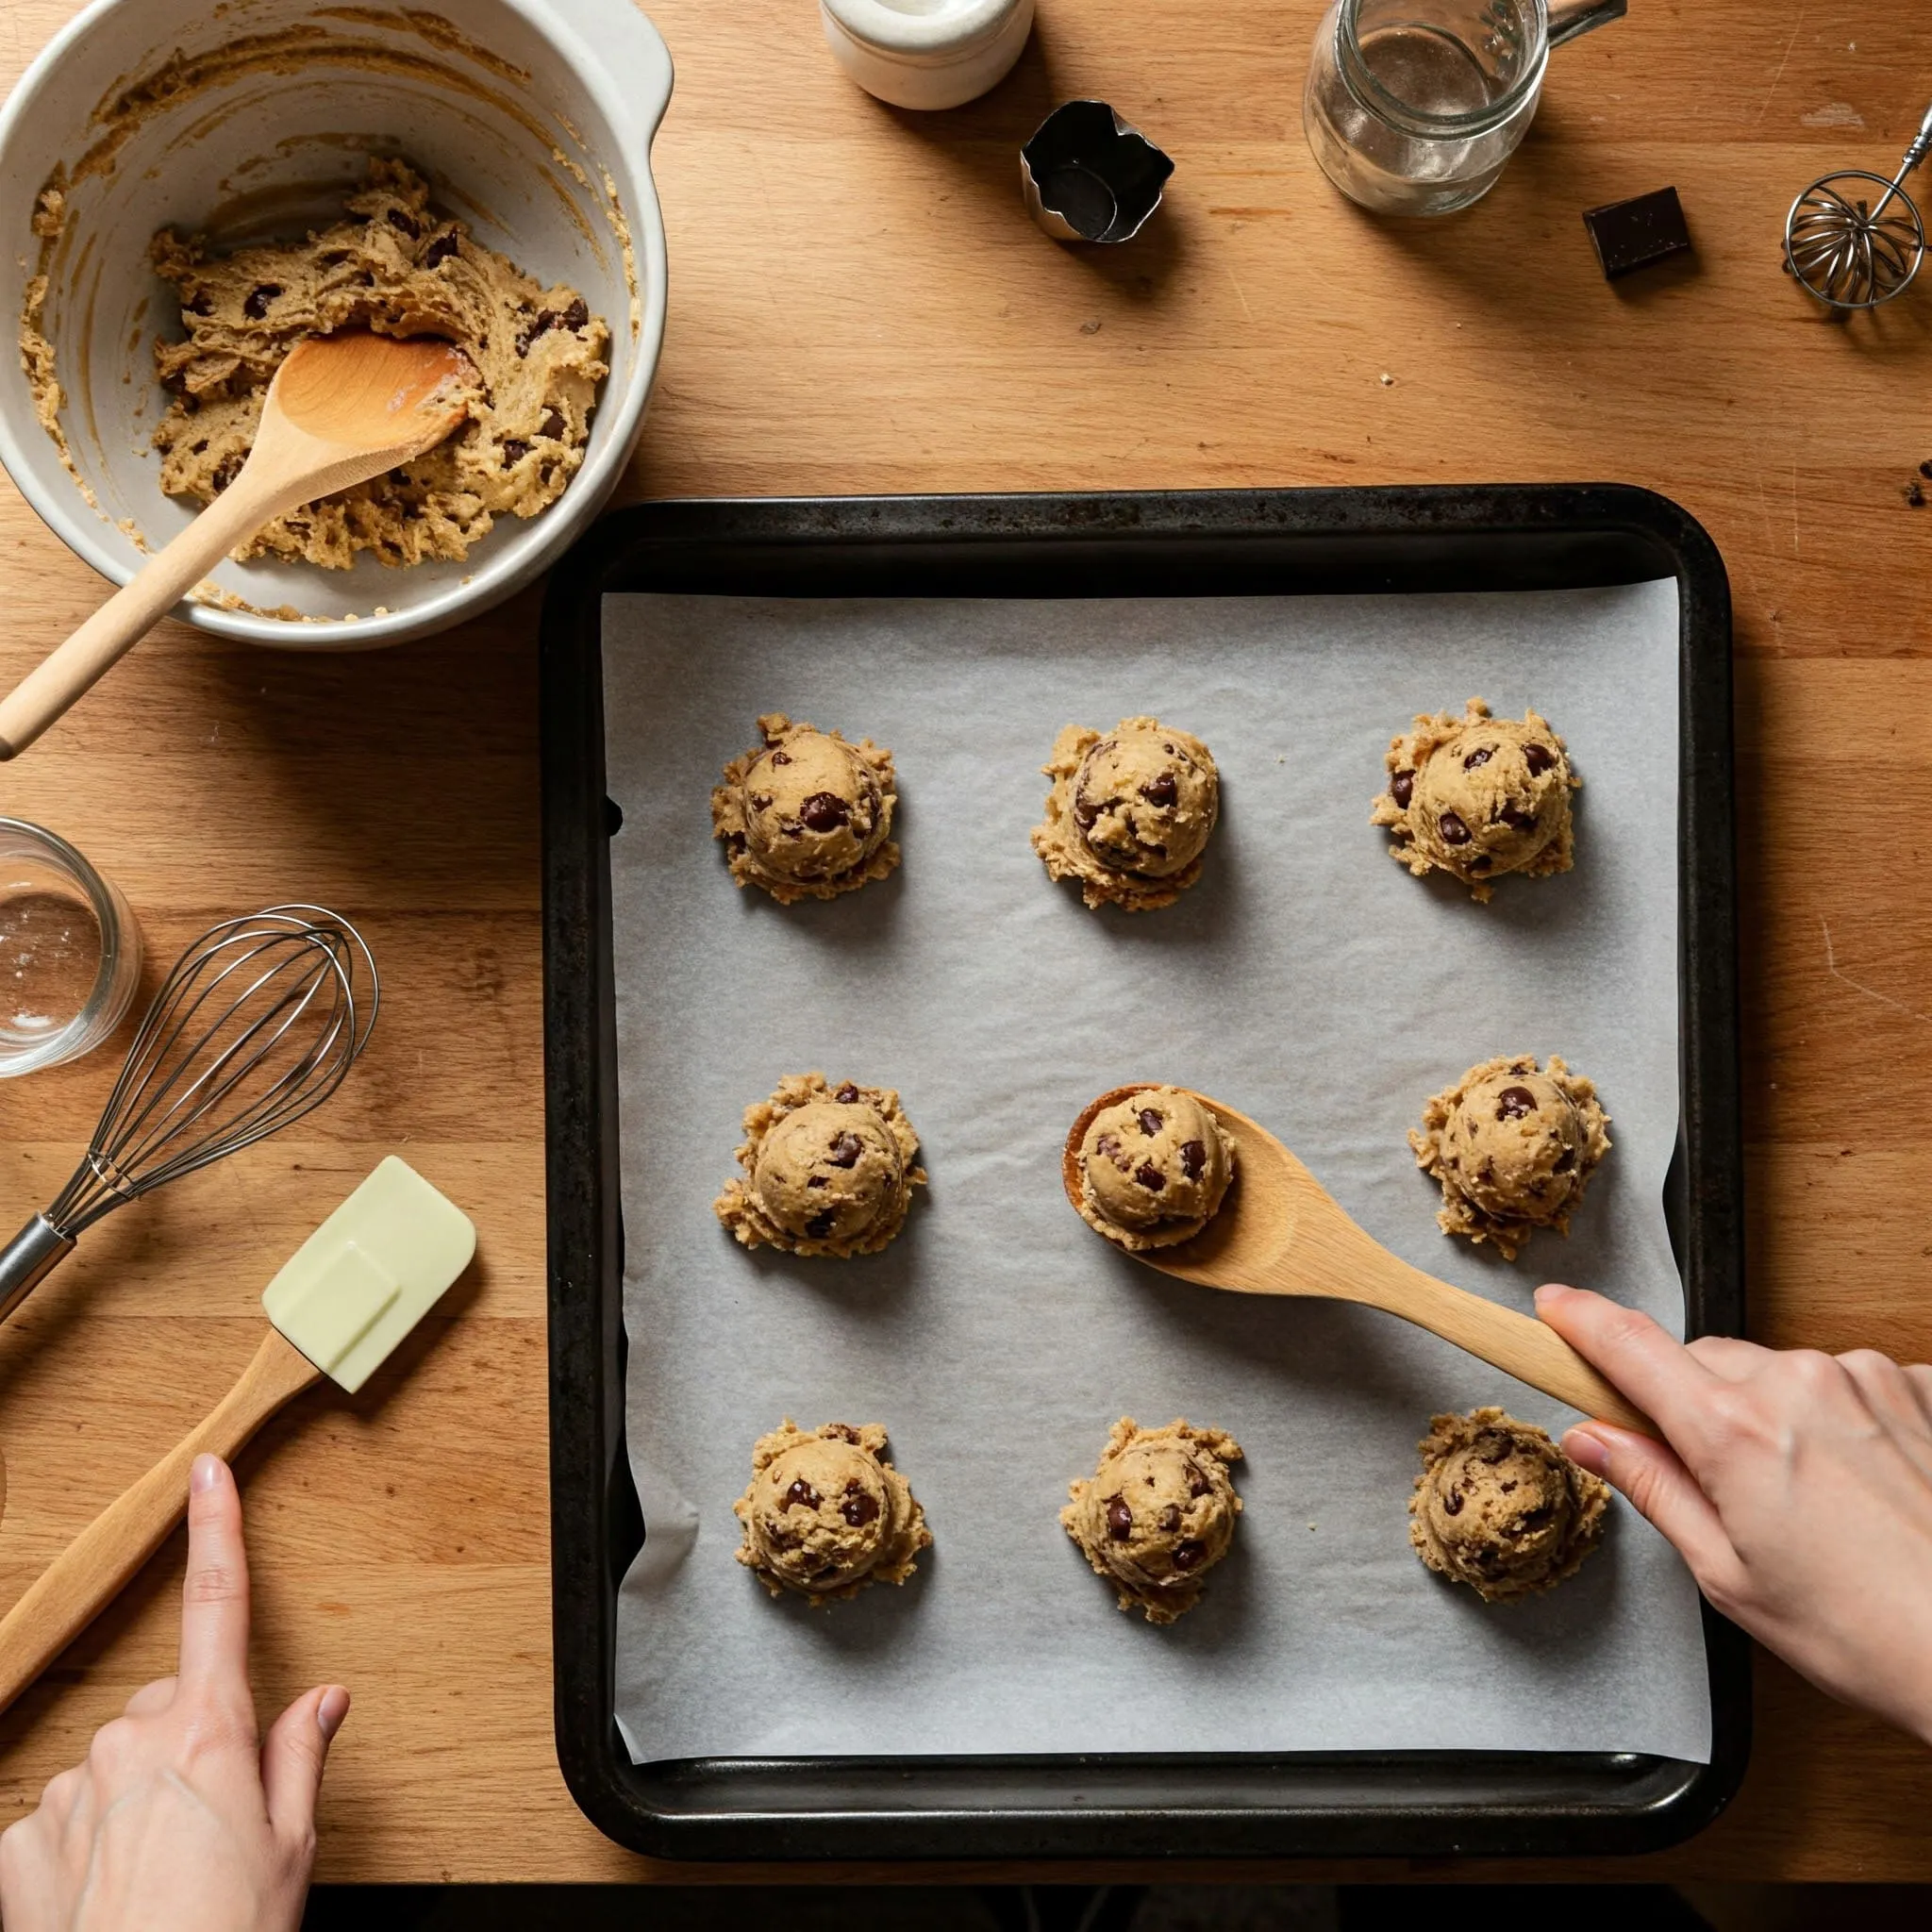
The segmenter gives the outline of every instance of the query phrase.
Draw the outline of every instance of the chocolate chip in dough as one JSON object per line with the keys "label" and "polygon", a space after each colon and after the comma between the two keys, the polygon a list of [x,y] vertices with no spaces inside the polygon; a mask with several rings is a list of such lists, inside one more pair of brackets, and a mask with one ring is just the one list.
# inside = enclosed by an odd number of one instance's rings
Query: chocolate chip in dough
{"label": "chocolate chip in dough", "polygon": [[807,797],[800,808],[800,817],[804,824],[812,831],[823,834],[833,832],[849,823],[850,809],[845,801],[830,791],[822,791]]}

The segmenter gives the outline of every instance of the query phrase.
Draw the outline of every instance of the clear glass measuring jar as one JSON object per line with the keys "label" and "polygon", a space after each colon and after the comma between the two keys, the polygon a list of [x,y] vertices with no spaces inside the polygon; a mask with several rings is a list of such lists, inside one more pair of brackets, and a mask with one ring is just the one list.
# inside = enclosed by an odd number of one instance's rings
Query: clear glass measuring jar
{"label": "clear glass measuring jar", "polygon": [[1534,117],[1550,49],[1626,12],[1627,0],[1335,0],[1316,34],[1304,103],[1305,130],[1315,158],[1335,185],[1359,204],[1381,213],[1439,215],[1469,206],[1491,189]]}
{"label": "clear glass measuring jar", "polygon": [[125,1013],[139,984],[142,956],[141,937],[123,894],[64,839],[25,821],[0,817],[0,1079],[64,1063],[104,1042]]}

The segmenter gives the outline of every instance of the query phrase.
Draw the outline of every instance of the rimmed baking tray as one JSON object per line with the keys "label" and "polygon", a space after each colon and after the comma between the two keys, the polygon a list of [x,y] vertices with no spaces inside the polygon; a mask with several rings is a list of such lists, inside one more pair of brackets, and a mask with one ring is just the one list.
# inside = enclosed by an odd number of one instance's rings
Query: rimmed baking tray
{"label": "rimmed baking tray", "polygon": [[1666,1202],[1692,1334],[1742,1332],[1743,1289],[1738,1068],[1729,592],[1720,555],[1696,521],[1657,494],[1616,485],[694,502],[643,506],[608,518],[558,572],[543,611],[542,673],[554,1623],[558,1749],[567,1783],[589,1816],[618,1842],[659,1857],[756,1859],[1582,1855],[1655,1850],[1701,1829],[1738,1789],[1750,1745],[1749,1644],[1706,1607],[1713,1750],[1707,1765],[1637,1754],[1367,1753],[730,1759],[633,1765],[613,1722],[617,1588],[646,1534],[626,1458],[615,1020],[601,645],[602,598],[620,591],[833,596],[1139,597],[1571,589],[1675,578],[1680,608],[1679,973],[1682,1130]]}

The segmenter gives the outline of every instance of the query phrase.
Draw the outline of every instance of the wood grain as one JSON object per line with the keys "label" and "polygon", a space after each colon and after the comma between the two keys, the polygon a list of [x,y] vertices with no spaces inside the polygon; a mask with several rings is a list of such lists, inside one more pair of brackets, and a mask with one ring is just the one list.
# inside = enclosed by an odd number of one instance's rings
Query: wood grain
{"label": "wood grain", "polygon": [[[1558,54],[1537,128],[1493,196],[1463,217],[1423,227],[1375,224],[1330,193],[1301,142],[1298,94],[1319,0],[1051,0],[1022,67],[985,102],[924,120],[878,106],[841,78],[805,0],[658,0],[679,83],[657,154],[674,270],[668,345],[632,495],[1607,478],[1652,485],[1703,519],[1725,553],[1738,604],[1753,1331],[1766,1342],[1932,1355],[1932,1241],[1919,1208],[1932,1087],[1925,789],[1932,785],[1932,512],[1905,499],[1931,446],[1932,290],[1849,329],[1820,321],[1778,273],[1776,236],[1790,196],[1831,165],[1893,166],[1932,81],[1932,12],[1869,0],[1822,9],[1791,0],[1656,0]],[[480,1263],[459,1295],[355,1402],[303,1397],[242,1458],[258,1593],[256,1679],[265,1709],[330,1676],[358,1694],[325,1785],[320,1872],[332,1880],[753,1876],[654,1869],[609,1847],[576,1812],[557,1773],[550,1730],[534,595],[445,638],[374,657],[306,662],[164,631],[0,780],[0,808],[60,828],[123,884],[160,959],[209,919],[285,896],[319,897],[363,922],[385,972],[386,1011],[367,1061],[305,1127],[102,1224],[0,1337],[0,1436],[13,1487],[0,1538],[0,1601],[11,1601],[50,1557],[221,1395],[255,1346],[265,1278],[381,1153],[397,1147],[479,1222]],[[1352,1868],[1359,1874],[1932,1880],[1932,1756],[1765,1664],[1758,1677],[1758,1746],[1742,1797],[1712,1831],[1664,1857],[1599,1866]],[[1023,219],[1014,154],[1050,104],[1083,92],[1108,97],[1176,158],[1168,204],[1139,243],[1107,254],[1058,248]],[[179,1538],[0,1725],[0,1820],[20,1814],[137,1685],[171,1667]],[[19,1221],[48,1197],[87,1132],[110,1069],[101,1058],[0,1089],[0,1208]],[[15,678],[100,600],[100,583],[0,489],[1,677]],[[1696,262],[1607,288],[1583,235],[1581,209],[1674,181],[1699,243]],[[10,80],[77,0],[12,0],[0,10],[0,80]]]}

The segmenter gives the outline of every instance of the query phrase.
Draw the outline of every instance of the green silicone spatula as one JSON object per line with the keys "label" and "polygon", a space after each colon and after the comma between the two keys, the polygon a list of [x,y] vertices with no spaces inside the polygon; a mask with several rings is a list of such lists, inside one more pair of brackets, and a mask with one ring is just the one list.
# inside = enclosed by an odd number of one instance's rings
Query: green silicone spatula
{"label": "green silicone spatula", "polygon": [[326,1376],[353,1394],[467,1267],[476,1245],[474,1226],[466,1216],[404,1161],[392,1156],[384,1159],[275,1276],[262,1296],[271,1326],[246,1370],[207,1420],[94,1520],[0,1621],[0,1710],[12,1703],[133,1576],[184,1516],[190,1467],[204,1451],[230,1458],[289,1401]]}

